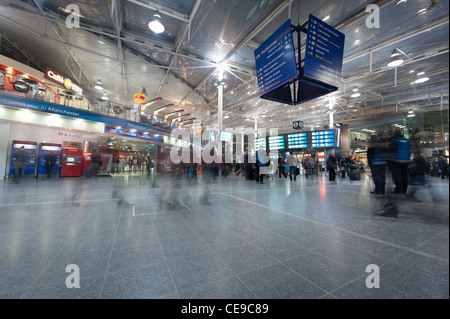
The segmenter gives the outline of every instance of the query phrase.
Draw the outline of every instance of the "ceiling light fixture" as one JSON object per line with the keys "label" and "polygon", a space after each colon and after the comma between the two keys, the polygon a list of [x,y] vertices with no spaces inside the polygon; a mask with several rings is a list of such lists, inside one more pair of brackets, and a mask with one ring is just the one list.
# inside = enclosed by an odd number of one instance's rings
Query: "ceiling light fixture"
{"label": "ceiling light fixture", "polygon": [[404,60],[401,54],[398,50],[397,48],[392,52],[390,60],[387,66],[391,68],[396,67],[404,63]]}
{"label": "ceiling light fixture", "polygon": [[417,74],[417,79],[415,81],[416,84],[418,84],[426,82],[429,80],[429,77],[426,76],[425,72],[421,72]]}
{"label": "ceiling light fixture", "polygon": [[154,14],[153,17],[154,18],[148,25],[149,29],[155,33],[158,34],[164,32],[165,28],[163,24],[161,22],[161,16],[158,14]]}
{"label": "ceiling light fixture", "polygon": [[156,113],[166,108],[174,106],[174,104],[169,104],[167,105],[166,105],[160,108],[154,110],[153,112]]}
{"label": "ceiling light fixture", "polygon": [[330,17],[329,15],[325,17],[322,21],[324,21],[324,22],[328,20]]}
{"label": "ceiling light fixture", "polygon": [[426,8],[420,10],[419,9],[418,14],[422,14],[426,13],[428,9]]}
{"label": "ceiling light fixture", "polygon": [[359,91],[356,87],[353,91],[354,92],[351,96],[352,98],[356,98],[361,96],[361,92],[360,94]]}
{"label": "ceiling light fixture", "polygon": [[103,88],[101,80],[98,80],[95,86],[93,87],[98,90],[103,90]]}

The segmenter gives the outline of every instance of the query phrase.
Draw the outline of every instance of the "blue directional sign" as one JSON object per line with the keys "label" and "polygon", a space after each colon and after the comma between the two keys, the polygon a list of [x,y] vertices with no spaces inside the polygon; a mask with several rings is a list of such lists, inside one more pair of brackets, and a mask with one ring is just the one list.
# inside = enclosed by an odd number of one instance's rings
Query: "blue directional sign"
{"label": "blue directional sign", "polygon": [[312,15],[310,15],[309,20],[306,47],[304,67],[304,72],[303,76],[335,87],[339,87],[341,79],[342,66],[343,60],[345,39],[345,35]]}
{"label": "blue directional sign", "polygon": [[272,91],[297,77],[298,73],[295,51],[292,34],[291,21],[289,19],[262,44],[254,51],[255,57],[256,67],[259,90],[259,94],[262,95]]}
{"label": "blue directional sign", "polygon": [[295,121],[297,122],[293,122],[293,129],[303,129],[304,127],[304,122],[302,121]]}

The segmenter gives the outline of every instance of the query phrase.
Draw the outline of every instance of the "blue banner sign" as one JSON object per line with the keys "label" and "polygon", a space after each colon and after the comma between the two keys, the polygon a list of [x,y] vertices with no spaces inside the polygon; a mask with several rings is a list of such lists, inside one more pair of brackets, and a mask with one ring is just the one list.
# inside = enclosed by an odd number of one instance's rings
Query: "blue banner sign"
{"label": "blue banner sign", "polygon": [[340,84],[343,60],[345,39],[345,35],[312,15],[309,18],[304,67],[304,72],[303,76],[337,88]]}
{"label": "blue banner sign", "polygon": [[304,122],[302,121],[295,121],[297,122],[293,122],[293,129],[303,129],[304,127]]}
{"label": "blue banner sign", "polygon": [[292,33],[291,21],[289,19],[262,44],[254,51],[259,90],[259,94],[262,95],[272,91],[286,83],[292,80],[298,76],[298,72]]}
{"label": "blue banner sign", "polygon": [[99,122],[115,126],[127,127],[128,128],[133,129],[170,136],[170,132],[160,130],[137,123],[126,121],[121,119],[104,116],[99,114],[83,110],[75,109],[67,107],[63,107],[56,104],[39,102],[25,99],[21,99],[9,96],[0,95],[0,105],[10,106],[53,114],[57,114],[69,117],[82,119],[95,122]]}

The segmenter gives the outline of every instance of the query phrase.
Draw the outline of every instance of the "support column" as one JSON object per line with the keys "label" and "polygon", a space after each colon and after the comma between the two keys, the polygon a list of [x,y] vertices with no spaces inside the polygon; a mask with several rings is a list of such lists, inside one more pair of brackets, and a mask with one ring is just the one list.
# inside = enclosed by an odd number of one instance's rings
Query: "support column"
{"label": "support column", "polygon": [[221,131],[223,126],[223,76],[224,72],[222,68],[219,68],[218,73],[218,123],[219,131]]}
{"label": "support column", "polygon": [[333,129],[334,125],[334,113],[333,109],[334,105],[332,99],[330,99],[329,102],[329,119],[330,125],[329,123],[330,129]]}

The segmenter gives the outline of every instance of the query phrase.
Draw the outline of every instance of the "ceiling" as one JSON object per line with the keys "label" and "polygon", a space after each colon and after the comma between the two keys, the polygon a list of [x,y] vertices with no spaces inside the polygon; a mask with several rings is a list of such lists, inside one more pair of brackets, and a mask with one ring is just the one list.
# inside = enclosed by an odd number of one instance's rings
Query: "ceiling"
{"label": "ceiling", "polygon": [[[27,55],[32,63],[42,68],[47,65],[76,79],[84,88],[87,95],[100,98],[106,90],[112,103],[133,107],[133,95],[145,88],[150,100],[160,97],[164,99],[146,108],[147,113],[170,103],[176,105],[167,112],[180,109],[210,127],[217,126],[217,89],[214,85],[217,79],[219,65],[224,67],[227,86],[224,93],[223,109],[226,114],[222,127],[254,127],[256,121],[259,128],[278,128],[280,132],[290,131],[292,121],[303,120],[307,129],[329,125],[329,98],[334,97],[334,122],[358,126],[375,121],[406,115],[411,108],[419,115],[424,112],[448,109],[449,93],[449,0],[346,1],[328,0],[307,1],[303,0],[174,0],[170,1],[154,0],[1,0],[0,5],[0,34]],[[310,13],[346,34],[342,80],[339,90],[327,96],[296,106],[291,106],[260,99],[257,93],[254,50],[290,17],[294,25],[306,23]],[[366,28],[366,7],[373,2],[380,7],[380,28]],[[67,28],[65,22],[68,14],[62,10],[70,4],[77,4],[80,9],[80,28]],[[396,47],[409,56],[397,70],[397,81],[394,69],[386,67],[392,52]],[[148,23],[157,11],[166,30],[158,35],[149,30]],[[424,70],[430,78],[428,82],[414,85],[415,75]],[[353,88],[358,88],[362,95],[358,98],[350,98]],[[105,89],[100,92],[93,87],[100,78]],[[303,36],[301,42],[303,47],[307,38]]]}

